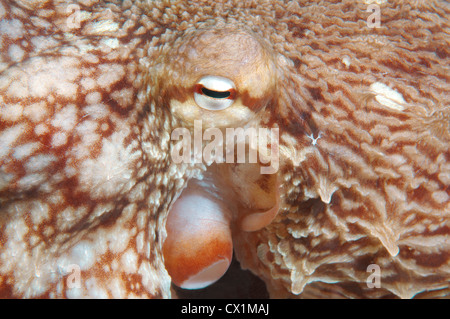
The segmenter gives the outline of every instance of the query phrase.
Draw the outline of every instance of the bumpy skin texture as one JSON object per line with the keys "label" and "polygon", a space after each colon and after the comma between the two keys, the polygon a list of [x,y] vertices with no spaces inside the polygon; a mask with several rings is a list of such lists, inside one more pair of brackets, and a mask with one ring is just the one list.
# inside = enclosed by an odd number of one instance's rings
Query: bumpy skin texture
{"label": "bumpy skin texture", "polygon": [[[170,278],[165,270],[161,250],[165,235],[164,224],[170,207],[190,178],[200,177],[207,167],[203,164],[175,165],[168,156],[172,147],[169,135],[174,127],[191,125],[173,114],[170,99],[185,101],[193,79],[171,66],[185,60],[182,42],[202,30],[241,29],[259,40],[274,63],[272,80],[263,93],[253,93],[249,84],[241,94],[252,107],[254,125],[280,128],[280,212],[271,224],[255,233],[233,229],[234,250],[242,266],[250,269],[265,281],[272,297],[403,297],[448,295],[450,275],[449,135],[450,101],[449,4],[444,1],[395,1],[380,4],[380,28],[368,28],[368,1],[230,1],[78,1],[74,7],[67,1],[0,1],[0,297],[170,297]],[[369,288],[367,266],[377,264],[381,271],[380,288]],[[73,264],[81,268],[81,287],[70,287]],[[217,54],[217,65],[232,69],[235,60]],[[196,44],[208,51],[207,41]],[[245,74],[234,80],[244,84]],[[198,69],[215,66],[207,63]]]}

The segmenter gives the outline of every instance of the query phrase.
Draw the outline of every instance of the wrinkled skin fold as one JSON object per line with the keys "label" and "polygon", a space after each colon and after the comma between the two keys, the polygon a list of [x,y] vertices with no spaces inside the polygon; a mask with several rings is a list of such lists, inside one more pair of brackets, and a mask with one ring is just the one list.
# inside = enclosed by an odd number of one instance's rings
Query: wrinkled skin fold
{"label": "wrinkled skin fold", "polygon": [[[368,27],[368,4],[363,1],[229,1],[14,1],[0,0],[0,297],[39,298],[165,298],[176,297],[171,291],[172,277],[165,264],[164,243],[176,242],[165,222],[189,184],[201,183],[201,193],[227,205],[226,252],[231,243],[241,266],[264,280],[271,297],[400,298],[449,296],[450,289],[450,153],[449,4],[445,1],[391,1],[379,4],[381,22],[378,28]],[[279,130],[279,166],[274,174],[262,175],[255,173],[264,164],[175,163],[171,155],[177,144],[170,136],[175,128],[184,128],[194,134],[194,120],[201,120],[205,128],[253,127]],[[193,94],[204,76],[226,77],[230,82],[225,88],[233,98],[231,106],[216,111],[198,105]],[[377,288],[372,286],[373,275],[379,275]]]}

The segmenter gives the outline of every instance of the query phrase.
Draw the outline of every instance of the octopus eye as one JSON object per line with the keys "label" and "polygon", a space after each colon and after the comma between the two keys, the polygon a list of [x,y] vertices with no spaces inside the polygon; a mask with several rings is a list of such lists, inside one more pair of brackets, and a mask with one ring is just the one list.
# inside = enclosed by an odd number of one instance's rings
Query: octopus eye
{"label": "octopus eye", "polygon": [[197,105],[204,109],[211,110],[222,110],[227,108],[232,105],[234,101],[236,96],[236,92],[234,83],[229,79],[224,77],[216,76],[205,76],[195,85],[194,98]]}

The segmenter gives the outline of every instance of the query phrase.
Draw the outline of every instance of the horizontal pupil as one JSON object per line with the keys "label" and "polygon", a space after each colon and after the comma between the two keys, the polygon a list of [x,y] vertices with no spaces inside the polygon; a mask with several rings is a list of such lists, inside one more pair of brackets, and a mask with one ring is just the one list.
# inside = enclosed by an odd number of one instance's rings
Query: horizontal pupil
{"label": "horizontal pupil", "polygon": [[230,92],[229,91],[225,91],[223,92],[210,90],[204,87],[201,88],[202,93],[210,97],[214,98],[218,98],[222,99],[223,98],[227,98],[230,96]]}

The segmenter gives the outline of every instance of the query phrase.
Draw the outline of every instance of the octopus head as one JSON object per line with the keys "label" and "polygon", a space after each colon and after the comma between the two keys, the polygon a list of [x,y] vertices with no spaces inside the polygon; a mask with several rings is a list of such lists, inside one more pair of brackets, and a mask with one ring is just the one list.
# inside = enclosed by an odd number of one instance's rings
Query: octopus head
{"label": "octopus head", "polygon": [[184,125],[193,125],[194,120],[202,119],[204,127],[231,127],[242,126],[249,123],[259,112],[274,101],[276,89],[276,70],[272,52],[259,36],[249,30],[235,27],[228,27],[220,25],[204,30],[197,30],[188,35],[178,38],[170,49],[162,55],[162,66],[160,70],[158,82],[155,88],[159,89],[160,103],[170,105],[171,112],[182,121]]}
{"label": "octopus head", "polygon": [[[232,232],[259,230],[270,223],[278,211],[278,186],[276,174],[267,175],[261,174],[260,167],[262,163],[257,161],[236,163],[237,158],[234,154],[234,142],[232,149],[228,148],[222,153],[223,147],[231,145],[223,142],[225,136],[229,142],[229,128],[240,130],[257,128],[276,101],[276,91],[277,76],[273,54],[261,38],[249,30],[218,25],[212,28],[200,29],[180,38],[162,56],[151,86],[157,89],[155,104],[168,107],[176,122],[176,126],[182,127],[198,141],[203,146],[204,142],[197,134],[214,135],[216,157],[208,162],[198,179],[193,179],[172,206],[166,222],[167,235],[163,249],[166,268],[171,276],[174,283],[184,288],[202,288],[214,282],[225,273],[232,259],[233,247]],[[248,152],[253,150],[249,145],[252,141],[240,140],[236,133],[241,147],[249,146]],[[192,159],[189,154],[185,158],[189,165]],[[199,122],[201,127],[195,127]]]}

